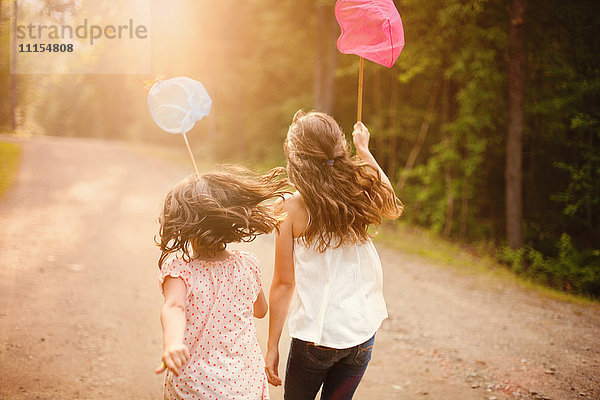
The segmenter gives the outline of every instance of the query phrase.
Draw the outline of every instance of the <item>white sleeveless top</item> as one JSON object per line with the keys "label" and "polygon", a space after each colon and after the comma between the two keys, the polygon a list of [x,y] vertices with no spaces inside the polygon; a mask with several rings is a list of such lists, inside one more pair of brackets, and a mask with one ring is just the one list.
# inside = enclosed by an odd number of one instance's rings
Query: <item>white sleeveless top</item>
{"label": "white sleeveless top", "polygon": [[388,316],[382,290],[383,282],[382,268],[378,254],[371,240],[361,244],[328,249],[322,253],[305,246],[300,238],[294,238],[295,293],[288,319],[288,328],[291,337],[328,347],[341,349],[355,346],[368,340],[375,334],[384,319]]}

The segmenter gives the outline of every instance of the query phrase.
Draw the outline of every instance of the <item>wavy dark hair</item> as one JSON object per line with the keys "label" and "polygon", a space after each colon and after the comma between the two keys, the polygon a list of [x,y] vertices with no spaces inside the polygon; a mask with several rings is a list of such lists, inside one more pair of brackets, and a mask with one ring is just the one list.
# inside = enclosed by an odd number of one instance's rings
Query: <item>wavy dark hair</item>
{"label": "wavy dark hair", "polygon": [[322,252],[331,246],[337,247],[343,245],[361,243],[371,237],[367,230],[370,225],[380,225],[383,218],[395,219],[400,216],[403,210],[403,205],[396,197],[392,188],[383,183],[378,170],[357,157],[350,156],[348,143],[338,123],[330,116],[324,113],[298,111],[294,116],[284,144],[287,161],[287,170],[289,178],[301,195],[306,205],[309,216],[309,223],[302,237],[305,243]]}
{"label": "wavy dark hair", "polygon": [[275,168],[262,176],[242,167],[227,167],[222,170],[205,173],[200,176],[190,176],[175,186],[167,195],[159,218],[160,228],[159,233],[160,241],[155,240],[162,252],[158,262],[159,269],[171,253],[179,254],[188,263],[195,255],[202,254],[211,256],[225,249],[227,244],[233,242],[251,241],[261,234],[269,233],[278,228],[285,216],[274,211],[272,199],[281,198],[288,192],[289,183],[285,177],[284,168]]}

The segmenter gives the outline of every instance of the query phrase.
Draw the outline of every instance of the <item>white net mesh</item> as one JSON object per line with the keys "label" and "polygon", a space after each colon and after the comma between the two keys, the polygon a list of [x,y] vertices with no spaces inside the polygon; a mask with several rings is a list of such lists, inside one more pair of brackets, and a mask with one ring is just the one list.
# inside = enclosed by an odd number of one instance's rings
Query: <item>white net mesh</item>
{"label": "white net mesh", "polygon": [[196,122],[209,114],[212,105],[212,101],[203,85],[199,82],[186,77],[177,77],[172,79],[156,82],[151,88],[148,95],[148,108],[153,119],[160,128],[167,132],[175,134],[182,134],[190,131]]}

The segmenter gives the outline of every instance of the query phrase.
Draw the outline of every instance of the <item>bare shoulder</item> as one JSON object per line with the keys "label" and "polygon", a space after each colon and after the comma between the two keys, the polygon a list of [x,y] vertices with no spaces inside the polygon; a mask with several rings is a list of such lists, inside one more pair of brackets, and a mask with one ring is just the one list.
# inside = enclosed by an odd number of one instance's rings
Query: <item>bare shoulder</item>
{"label": "bare shoulder", "polygon": [[289,197],[284,200],[283,207],[284,211],[288,214],[288,218],[292,224],[293,237],[300,237],[305,230],[308,224],[308,212],[304,201],[300,193],[296,191]]}
{"label": "bare shoulder", "polygon": [[300,211],[304,208],[304,201],[302,197],[298,191],[296,191],[284,199],[283,204],[284,209],[289,213],[296,213]]}

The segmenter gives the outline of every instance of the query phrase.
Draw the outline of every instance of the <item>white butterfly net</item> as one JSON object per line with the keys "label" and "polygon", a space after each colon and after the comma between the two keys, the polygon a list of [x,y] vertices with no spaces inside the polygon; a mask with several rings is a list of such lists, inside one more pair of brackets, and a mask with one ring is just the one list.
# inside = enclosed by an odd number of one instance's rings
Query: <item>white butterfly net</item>
{"label": "white butterfly net", "polygon": [[212,101],[203,85],[199,82],[186,77],[177,77],[172,79],[156,82],[151,88],[148,95],[148,108],[153,119],[160,128],[167,132],[174,134],[184,134],[191,130],[196,122],[209,114],[212,105]]}

